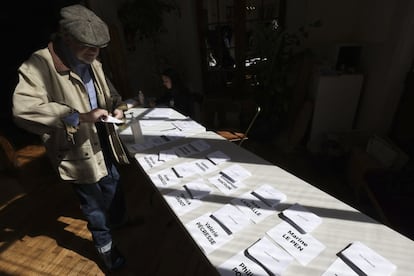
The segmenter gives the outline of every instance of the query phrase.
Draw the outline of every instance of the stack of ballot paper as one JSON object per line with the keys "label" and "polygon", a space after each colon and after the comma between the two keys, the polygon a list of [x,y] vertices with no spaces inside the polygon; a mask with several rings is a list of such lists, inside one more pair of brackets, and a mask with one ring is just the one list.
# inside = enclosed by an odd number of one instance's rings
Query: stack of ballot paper
{"label": "stack of ballot paper", "polygon": [[222,163],[226,162],[230,160],[230,157],[224,153],[220,151],[215,151],[211,153],[209,153],[206,157],[206,158],[216,165],[218,165]]}
{"label": "stack of ballot paper", "polygon": [[252,275],[257,276],[280,275],[285,271],[289,264],[293,261],[292,257],[266,237],[262,237],[247,249],[234,256],[218,267],[218,271],[222,276],[233,275]]}
{"label": "stack of ballot paper", "polygon": [[322,220],[319,216],[311,212],[306,208],[301,205],[296,203],[284,211],[280,214],[281,218],[282,218],[291,224],[296,228],[303,234],[312,232],[315,228],[321,224]]}
{"label": "stack of ballot paper", "polygon": [[210,178],[209,177],[209,182],[216,186],[221,192],[227,195],[234,192],[240,188],[245,185],[241,182],[252,174],[247,170],[238,164],[234,164],[222,170],[221,170],[219,174]]}
{"label": "stack of ballot paper", "polygon": [[342,251],[338,255],[343,261],[359,275],[363,275],[374,276],[389,276],[396,270],[396,266],[364,244],[358,241],[355,241]]}
{"label": "stack of ballot paper", "polygon": [[275,213],[274,208],[281,202],[286,201],[286,195],[274,188],[268,184],[263,184],[263,185],[254,190],[255,191],[248,192],[238,197],[234,198],[231,202],[241,210],[246,216],[250,218],[253,222],[258,223],[270,215]]}
{"label": "stack of ballot paper", "polygon": [[199,180],[192,181],[187,183],[180,188],[169,193],[164,196],[166,200],[170,206],[179,216],[184,214],[200,206],[202,203],[201,199],[208,195],[211,191],[210,187],[204,183],[204,179],[197,179]]}
{"label": "stack of ballot paper", "polygon": [[320,242],[316,239],[310,234],[301,234],[298,230],[288,223],[284,221],[282,222],[265,233],[269,236],[269,237],[283,248],[301,264],[305,266],[310,262],[323,251],[326,247]]}
{"label": "stack of ballot paper", "polygon": [[218,248],[226,242],[232,239],[234,233],[239,232],[252,222],[237,208],[231,204],[227,204],[215,212],[206,214],[186,224],[185,226],[194,239],[200,247],[206,254],[210,254],[214,250]]}

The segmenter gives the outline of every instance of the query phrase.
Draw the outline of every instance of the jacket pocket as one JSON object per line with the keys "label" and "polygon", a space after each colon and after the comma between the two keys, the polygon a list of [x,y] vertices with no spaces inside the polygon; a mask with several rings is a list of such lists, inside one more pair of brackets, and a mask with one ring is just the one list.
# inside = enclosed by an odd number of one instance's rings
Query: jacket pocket
{"label": "jacket pocket", "polygon": [[58,151],[58,170],[60,175],[63,180],[67,180],[74,181],[80,183],[91,183],[95,182],[107,173],[104,169],[100,170],[100,163],[104,163],[104,160],[96,157],[92,156],[92,149],[90,145],[85,145],[81,147],[71,150],[65,150],[63,149]]}
{"label": "jacket pocket", "polygon": [[85,160],[90,159],[92,154],[92,149],[90,145],[86,144],[85,144],[80,147],[68,148],[63,148],[58,150],[57,155],[58,160],[63,161],[68,161]]}

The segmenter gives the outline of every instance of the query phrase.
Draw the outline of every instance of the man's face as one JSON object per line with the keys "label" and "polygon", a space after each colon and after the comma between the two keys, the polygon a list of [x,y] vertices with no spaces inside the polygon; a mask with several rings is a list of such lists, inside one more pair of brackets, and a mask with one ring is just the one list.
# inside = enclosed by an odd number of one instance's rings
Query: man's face
{"label": "man's face", "polygon": [[77,59],[86,64],[91,64],[98,56],[101,48],[88,46],[76,42],[74,46],[72,48]]}
{"label": "man's face", "polygon": [[67,43],[69,47],[72,51],[75,57],[80,61],[86,64],[91,64],[98,56],[100,52],[100,48],[87,45],[84,44],[71,37],[67,39]]}
{"label": "man's face", "polygon": [[163,75],[162,76],[162,80],[163,84],[167,89],[171,89],[172,87],[172,83],[170,77]]}

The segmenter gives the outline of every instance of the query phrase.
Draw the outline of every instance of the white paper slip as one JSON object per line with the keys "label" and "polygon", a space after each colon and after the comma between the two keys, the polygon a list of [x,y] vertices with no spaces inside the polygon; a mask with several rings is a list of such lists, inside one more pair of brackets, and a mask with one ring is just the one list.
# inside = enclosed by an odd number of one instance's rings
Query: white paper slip
{"label": "white paper slip", "polygon": [[170,118],[171,114],[172,114],[172,110],[169,108],[155,108],[151,110],[143,117],[146,118]]}
{"label": "white paper slip", "polygon": [[248,217],[245,216],[239,209],[234,206],[230,204],[226,204],[218,210],[212,213],[212,218],[216,220],[229,234],[237,233],[238,232],[250,224],[252,224]]}
{"label": "white paper slip", "polygon": [[395,271],[397,267],[392,263],[379,254],[374,251],[370,248],[364,244],[358,241],[356,241],[339,253],[338,255],[343,261],[349,265],[352,264],[351,266],[354,270],[355,267],[364,273],[369,276],[373,275],[378,276],[386,276],[390,275]]}
{"label": "white paper slip", "polygon": [[167,149],[169,150],[164,150],[159,152],[159,156],[158,157],[159,161],[163,161],[166,162],[178,158],[177,154],[175,153],[174,149]]}
{"label": "white paper slip", "polygon": [[139,143],[131,145],[131,147],[133,150],[133,151],[137,152],[141,152],[154,147],[154,145],[152,143],[148,142],[142,142],[144,143]]}
{"label": "white paper slip", "polygon": [[212,213],[208,213],[191,221],[185,225],[186,228],[198,245],[205,253],[207,255],[227,242],[232,239],[233,236],[228,234],[222,227],[222,226],[210,217]]}
{"label": "white paper slip", "polygon": [[202,152],[210,148],[210,145],[204,140],[199,139],[201,140],[196,140],[191,142],[190,145],[195,148],[198,152]]}
{"label": "white paper slip", "polygon": [[245,256],[244,251],[241,251],[217,267],[217,270],[221,276],[236,276],[234,275],[243,276],[269,276],[269,274],[261,267],[256,263],[251,260]]}
{"label": "white paper slip", "polygon": [[181,188],[165,195],[164,198],[165,198],[167,202],[177,215],[182,215],[202,205],[202,201],[199,200],[191,197],[193,196],[183,187],[181,187]]}
{"label": "white paper slip", "polygon": [[249,218],[254,222],[257,223],[261,222],[262,220],[271,215],[276,213],[274,209],[267,205],[252,194],[252,192],[247,192],[239,197],[232,199],[231,203],[236,206]]}
{"label": "white paper slip", "polygon": [[209,182],[216,186],[220,191],[226,195],[228,195],[236,191],[245,185],[242,181],[243,180],[251,175],[251,173],[239,165],[235,164],[223,170],[217,175],[209,178]]}
{"label": "white paper slip", "polygon": [[314,229],[322,223],[322,218],[313,213],[306,208],[299,204],[295,203],[290,207],[282,212],[282,218],[285,218],[289,223],[293,223],[293,226],[297,227],[303,234],[312,232]]}
{"label": "white paper slip", "polygon": [[242,181],[248,177],[251,176],[251,173],[247,170],[241,166],[237,164],[235,164],[226,168],[221,171],[221,174],[230,180],[234,182],[237,182]]}
{"label": "white paper slip", "polygon": [[116,118],[112,116],[109,115],[105,117],[101,117],[101,121],[107,123],[111,123],[120,124],[124,123],[124,121]]}
{"label": "white paper slip", "polygon": [[261,267],[271,275],[282,275],[282,274],[294,259],[285,251],[275,244],[269,239],[265,236],[264,236],[251,246],[245,250],[245,255],[250,259],[261,266]]}
{"label": "white paper slip", "polygon": [[178,129],[182,131],[194,131],[201,132],[205,131],[205,127],[204,127],[196,122],[196,121],[189,119],[185,120],[176,120],[171,123]]}
{"label": "white paper slip", "polygon": [[182,145],[179,146],[175,147],[174,146],[175,153],[180,157],[185,157],[193,155],[199,152],[198,151],[195,147],[194,147],[190,145],[192,144],[186,144]]}
{"label": "white paper slip", "polygon": [[221,174],[212,177],[208,179],[208,181],[220,190],[223,194],[228,195],[235,192],[246,185],[242,182],[234,182],[228,178]]}
{"label": "white paper slip", "polygon": [[217,151],[210,153],[205,157],[215,164],[218,165],[220,164],[228,161],[231,160],[229,156],[228,156],[224,153],[220,151]]}
{"label": "white paper slip", "polygon": [[137,159],[137,160],[141,166],[145,171],[147,171],[164,163],[158,160],[158,155],[156,154],[147,154],[149,155],[142,156],[138,158]]}
{"label": "white paper slip", "polygon": [[207,159],[200,159],[190,162],[191,164],[197,168],[197,173],[202,175],[210,173],[218,169],[218,167],[212,163],[212,162]]}
{"label": "white paper slip", "polygon": [[173,166],[172,169],[175,173],[176,173],[177,177],[182,178],[188,177],[194,175],[198,172],[198,169],[193,163],[189,162],[185,162]]}
{"label": "white paper slip", "polygon": [[268,231],[266,233],[269,237],[277,243],[296,259],[299,263],[305,266],[310,262],[323,251],[327,247],[317,240],[310,234],[302,234],[295,228],[288,223],[284,221],[279,224]]}
{"label": "white paper slip", "polygon": [[285,194],[273,187],[269,184],[264,184],[257,188],[253,191],[253,195],[258,198],[267,205],[273,208],[277,206],[279,203],[283,202],[288,198]]}
{"label": "white paper slip", "polygon": [[159,146],[167,143],[171,141],[170,140],[167,136],[156,136],[152,137],[148,137],[146,141],[154,145],[155,146]]}
{"label": "white paper slip", "polygon": [[356,272],[349,267],[346,263],[339,258],[337,258],[321,276],[359,276]]}
{"label": "white paper slip", "polygon": [[184,185],[184,187],[191,196],[191,198],[200,199],[201,199],[211,193],[211,188],[206,184],[205,184],[203,179],[197,179],[199,180],[191,181],[189,182]]}
{"label": "white paper slip", "polygon": [[167,187],[175,185],[180,183],[180,181],[181,181],[170,167],[159,172],[152,174],[149,175],[154,184],[158,187]]}

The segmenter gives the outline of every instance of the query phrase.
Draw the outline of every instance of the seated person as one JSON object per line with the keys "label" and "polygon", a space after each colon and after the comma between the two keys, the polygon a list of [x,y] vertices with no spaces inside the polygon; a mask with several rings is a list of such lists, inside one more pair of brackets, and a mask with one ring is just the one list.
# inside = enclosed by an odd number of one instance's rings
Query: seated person
{"label": "seated person", "polygon": [[189,90],[182,81],[177,72],[171,68],[168,68],[161,73],[162,82],[165,89],[164,93],[161,97],[157,98],[154,103],[149,104],[152,106],[163,107],[170,107],[187,116],[192,116],[192,109],[193,99],[192,95]]}

